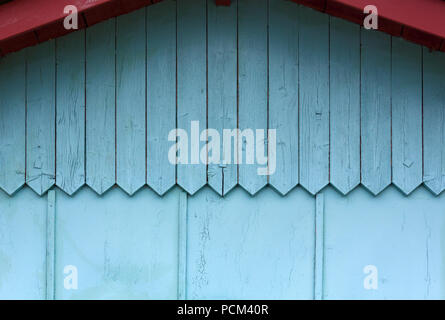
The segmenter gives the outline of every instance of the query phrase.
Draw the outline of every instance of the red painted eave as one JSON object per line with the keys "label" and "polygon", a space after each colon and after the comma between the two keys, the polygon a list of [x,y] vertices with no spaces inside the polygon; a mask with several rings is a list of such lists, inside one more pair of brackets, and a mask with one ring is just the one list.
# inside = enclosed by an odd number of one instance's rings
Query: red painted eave
{"label": "red painted eave", "polygon": [[362,25],[365,15],[362,10],[368,5],[373,5],[377,7],[378,11],[379,30],[395,36],[400,36],[409,41],[417,43],[428,47],[434,50],[440,50],[445,51],[445,0],[335,0],[291,0],[315,9],[353,22]]}
{"label": "red painted eave", "polygon": [[[65,16],[63,10],[66,5],[74,5],[78,8],[79,16],[79,28],[83,28],[115,16],[121,15],[162,0],[14,0],[0,6],[0,56],[65,34],[71,31],[63,29],[63,20]],[[378,8],[379,18],[379,30],[397,36],[401,36],[408,40],[428,47],[432,49],[445,51],[445,0],[300,0],[290,0],[313,8],[331,15],[340,17],[358,24],[362,24],[364,18],[363,9],[366,5],[372,4]],[[214,0],[223,5],[228,5],[230,0]]]}
{"label": "red painted eave", "polygon": [[54,38],[58,37],[73,31],[74,30],[65,30],[63,26],[63,21],[66,15],[64,11],[65,6],[70,5],[76,6],[79,14],[78,25],[79,29],[89,26],[112,17],[124,14],[159,1],[161,0],[14,0],[0,6],[0,54],[5,54],[11,52]]}

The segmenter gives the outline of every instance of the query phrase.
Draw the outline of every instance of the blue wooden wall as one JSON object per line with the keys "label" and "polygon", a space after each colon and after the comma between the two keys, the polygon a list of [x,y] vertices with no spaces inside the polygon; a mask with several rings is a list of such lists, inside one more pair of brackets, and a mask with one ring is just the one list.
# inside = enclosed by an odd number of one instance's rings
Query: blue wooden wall
{"label": "blue wooden wall", "polygon": [[[79,298],[287,298],[445,298],[444,258],[445,206],[445,55],[376,31],[363,30],[358,26],[284,0],[237,0],[228,7],[216,7],[213,0],[166,1],[98,24],[81,31],[0,58],[0,298],[74,299]],[[257,176],[258,165],[171,165],[168,160],[168,132],[179,126],[190,133],[190,121],[199,120],[201,128],[228,129],[277,129],[276,172],[269,176]],[[379,271],[379,289],[367,291],[363,285],[365,265],[375,265]],[[63,268],[74,264],[79,270],[79,290],[65,290]]]}
{"label": "blue wooden wall", "polygon": [[[11,196],[25,184],[41,195],[55,185],[71,196],[85,184],[101,195],[115,184],[131,195],[146,184],[161,196],[176,184],[191,195],[207,184],[222,196],[238,185],[253,195],[268,184],[284,196],[298,184],[314,195],[329,184],[346,195],[360,184],[376,195],[392,184],[408,195],[423,183],[436,196],[445,189],[445,147],[444,141],[445,62],[444,55],[377,31],[365,30],[356,25],[283,0],[240,0],[227,7],[214,5],[214,1],[197,0],[179,1],[168,0],[7,56],[0,61],[0,188]],[[168,151],[173,143],[166,140],[170,131],[178,127],[191,134],[190,121],[200,121],[200,129],[214,128],[223,136],[223,129],[277,129],[276,172],[268,177],[256,174],[260,163],[234,165],[197,164],[173,166],[168,160]],[[273,152],[264,138],[264,153]]]}
{"label": "blue wooden wall", "polygon": [[[266,188],[253,197],[239,186],[223,198],[207,187],[191,197],[177,187],[161,197],[146,186],[132,197],[118,188],[113,188],[101,197],[89,188],[83,188],[72,198],[58,189],[50,191],[47,196],[41,198],[28,188],[21,189],[13,198],[0,192],[0,298],[49,299],[253,299],[445,299],[445,196],[434,197],[426,188],[419,188],[407,197],[392,185],[376,198],[363,187],[357,188],[346,197],[330,186],[315,197],[299,186],[284,197],[271,188]],[[366,289],[364,268],[370,265],[378,269],[378,289]],[[66,265],[77,267],[78,289],[68,289],[64,286]]]}

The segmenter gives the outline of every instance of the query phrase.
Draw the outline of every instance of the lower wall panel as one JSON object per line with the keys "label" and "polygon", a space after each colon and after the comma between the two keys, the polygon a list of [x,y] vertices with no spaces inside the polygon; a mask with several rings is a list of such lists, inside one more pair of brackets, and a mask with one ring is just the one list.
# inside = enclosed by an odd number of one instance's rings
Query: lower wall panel
{"label": "lower wall panel", "polygon": [[[163,199],[147,188],[142,189],[135,196],[130,197],[119,189],[113,189],[100,198],[92,190],[84,188],[73,199],[61,192],[57,192],[56,212],[56,298],[65,299],[85,298],[90,299],[110,299],[119,298],[142,299],[176,299],[177,289],[178,241],[177,235],[178,227],[178,190],[171,191]],[[78,290],[66,290],[64,286],[65,275],[62,271],[66,265],[76,266],[78,271]]]}
{"label": "lower wall panel", "polygon": [[187,287],[188,299],[298,299],[313,299],[314,247],[314,218],[315,206],[314,197],[302,189],[293,190],[289,195],[283,198],[269,188],[254,197],[238,187],[223,199],[207,187],[194,197],[189,199],[188,214],[188,240]]}
{"label": "lower wall panel", "polygon": [[0,191],[0,299],[44,299],[46,290],[46,211],[47,203],[46,198],[41,198],[28,188],[25,188],[12,197],[9,197],[4,193]]}
{"label": "lower wall panel", "polygon": [[[360,299],[445,299],[445,194],[435,198],[426,188],[420,188],[407,197],[394,187],[390,187],[377,197],[362,188],[358,188],[345,197],[332,189],[325,190],[325,229],[324,298],[329,299],[355,298]],[[365,289],[364,282],[369,271],[364,273],[365,266],[376,266],[378,278],[378,289]]]}
{"label": "lower wall panel", "polygon": [[[361,186],[345,197],[330,186],[322,191],[324,202],[324,220],[317,218],[317,223],[324,223],[324,235],[315,235],[315,214],[320,202],[300,187],[283,197],[269,187],[253,197],[238,187],[222,198],[207,187],[192,196],[187,196],[177,187],[161,198],[148,188],[144,188],[131,197],[117,187],[100,196],[86,186],[71,198],[56,188],[54,249],[47,244],[47,196],[39,197],[28,188],[24,188],[11,198],[0,191],[0,298],[45,299],[48,295],[47,278],[55,283],[54,295],[55,299],[106,299],[110,298],[175,299],[179,296],[194,299],[230,298],[235,299],[261,298],[268,299],[314,299],[314,288],[321,288],[323,299],[428,298],[445,299],[445,195],[435,197],[421,187],[408,197],[392,186],[375,198]],[[79,288],[67,289],[64,284],[69,274],[64,273],[65,266],[76,266]],[[55,269],[54,275],[46,269],[47,250],[54,250]],[[366,265],[376,270],[377,288],[365,288],[371,274]],[[315,283],[314,269],[322,268],[322,280]],[[319,255],[314,244],[321,240],[322,251]],[[185,233],[178,232],[185,223]]]}

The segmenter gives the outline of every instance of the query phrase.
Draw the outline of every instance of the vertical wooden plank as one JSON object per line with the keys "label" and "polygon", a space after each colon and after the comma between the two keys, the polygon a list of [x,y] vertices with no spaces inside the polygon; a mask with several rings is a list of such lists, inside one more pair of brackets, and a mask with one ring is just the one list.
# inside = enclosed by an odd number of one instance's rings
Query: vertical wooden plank
{"label": "vertical wooden plank", "polygon": [[424,145],[424,174],[423,179],[424,183],[431,191],[437,195],[441,193],[445,188],[445,87],[445,65],[444,54],[440,52],[430,52],[424,47],[423,56],[423,113],[423,117],[424,121],[423,125],[424,135],[423,139]]}
{"label": "vertical wooden plank", "polygon": [[[177,168],[178,172],[177,183],[190,194],[194,194],[199,189],[206,184],[207,175],[206,172],[206,165],[200,161],[200,151],[205,143],[199,141],[200,132],[206,128],[207,124],[207,105],[206,56],[206,0],[197,0],[193,1],[177,1],[177,17],[178,73],[177,78],[178,83],[177,120],[178,128],[185,130],[188,134],[189,141],[188,164],[179,164]],[[199,121],[199,128],[192,130],[192,121]]]}
{"label": "vertical wooden plank", "polygon": [[299,99],[300,103],[299,117],[300,121],[300,184],[314,195],[329,182],[329,16],[308,8],[300,7],[300,33],[299,37],[300,93]]}
{"label": "vertical wooden plank", "polygon": [[56,92],[57,114],[56,127],[57,131],[56,178],[56,182],[57,186],[70,195],[77,191],[85,182],[85,32],[81,31],[56,39],[57,51],[57,77]]}
{"label": "vertical wooden plank", "polygon": [[115,23],[115,19],[111,19],[91,27],[86,30],[86,148],[86,182],[97,194],[102,194],[115,184]]}
{"label": "vertical wooden plank", "polygon": [[0,59],[0,164],[0,189],[11,195],[21,187],[25,182],[25,109],[25,57],[24,50]]}
{"label": "vertical wooden plank", "polygon": [[225,197],[221,197],[207,187],[188,199],[187,292],[187,299],[314,299],[314,266],[315,238],[314,234],[315,210],[314,197],[301,188],[296,188],[283,197],[270,188],[266,188],[253,197],[241,188],[235,188]]}
{"label": "vertical wooden plank", "polygon": [[187,224],[188,220],[187,215],[187,205],[188,207],[187,198],[187,193],[181,190],[179,193],[178,218],[178,291],[177,296],[178,300],[185,300],[187,297],[187,237]]}
{"label": "vertical wooden plank", "polygon": [[387,34],[380,32],[362,29],[361,76],[361,181],[364,186],[375,195],[379,193],[391,183],[391,71],[391,37]]}
{"label": "vertical wooden plank", "polygon": [[298,11],[299,7],[290,1],[282,0],[269,0],[269,115],[269,129],[277,129],[276,154],[276,164],[275,173],[270,175],[269,182],[274,188],[284,195],[298,184],[298,113]]}
{"label": "vertical wooden plank", "polygon": [[331,17],[330,22],[330,141],[330,183],[341,192],[346,194],[355,188],[360,182],[360,27],[356,25],[338,18]]}
{"label": "vertical wooden plank", "polygon": [[[324,299],[445,299],[443,286],[445,282],[443,251],[445,217],[444,213],[445,201],[445,193],[437,197],[424,188],[419,188],[408,197],[403,194],[395,186],[390,186],[376,198],[362,186],[357,188],[345,197],[331,187],[323,191],[326,206],[325,219]],[[368,285],[371,283],[377,284],[377,288]]]}
{"label": "vertical wooden plank", "polygon": [[116,131],[116,183],[131,196],[146,183],[146,23],[146,10],[139,10],[132,13],[117,17],[116,46]]}
{"label": "vertical wooden plank", "polygon": [[422,50],[421,46],[410,43],[400,38],[392,38],[392,86],[391,84],[392,103],[392,180],[395,185],[406,194],[410,193],[422,183],[422,112]]}
{"label": "vertical wooden plank", "polygon": [[168,153],[170,146],[167,140],[169,132],[175,127],[176,119],[176,1],[168,0],[147,8],[147,184],[160,195],[168,191],[176,183],[176,166],[168,161]]}
{"label": "vertical wooden plank", "polygon": [[[208,10],[208,127],[217,130],[220,136],[223,137],[223,130],[228,129],[232,130],[237,128],[237,10],[237,1],[233,1],[230,6],[217,6],[214,0],[207,0]],[[211,187],[221,195],[227,194],[237,183],[237,168],[234,150],[236,146],[236,140],[232,140],[231,145],[231,159],[224,159],[224,145],[220,142],[220,163],[210,163],[208,167],[208,182]]]}
{"label": "vertical wooden plank", "polygon": [[[173,189],[162,198],[149,188],[143,188],[131,197],[119,188],[113,188],[101,197],[87,188],[82,188],[73,199],[62,192],[57,194],[56,208],[57,212],[56,225],[56,271],[56,299],[176,299],[178,290],[178,189]],[[64,268],[68,265],[76,266],[78,273],[78,290],[67,290],[64,286]]]}
{"label": "vertical wooden plank", "polygon": [[45,257],[46,239],[46,210],[47,202],[45,198],[39,196],[29,188],[23,188],[11,197],[0,191],[0,300],[13,299],[45,299],[46,295],[45,291],[46,281],[45,277],[46,273]]}
{"label": "vertical wooden plank", "polygon": [[[209,128],[216,129],[220,136],[223,137],[223,130],[228,129],[232,130],[237,128],[238,123],[237,106],[237,1],[235,1],[229,6],[217,6],[215,1],[207,0],[208,12],[208,120]],[[237,168],[234,149],[236,146],[236,140],[231,140],[231,159],[224,159],[224,146],[222,141],[219,148],[220,159],[220,163],[209,163],[208,170],[208,180],[210,187],[221,195],[227,194],[237,183]]]}
{"label": "vertical wooden plank", "polygon": [[323,300],[323,280],[324,258],[324,199],[324,195],[321,193],[317,193],[315,201],[315,255],[314,288],[314,296],[315,300]]}
{"label": "vertical wooden plank", "polygon": [[55,199],[55,190],[48,191],[47,200],[46,228],[46,300],[54,300],[55,296]]}
{"label": "vertical wooden plank", "polygon": [[[259,139],[266,155],[267,152],[267,141],[266,137],[268,108],[268,53],[267,40],[268,32],[267,28],[268,20],[268,4],[267,0],[240,0],[238,6],[239,47],[238,45],[239,65],[239,127],[241,131],[248,130],[253,130],[255,138]],[[242,153],[238,155],[239,159],[239,184],[247,191],[251,194],[255,194],[267,184],[267,175],[259,175],[257,169],[265,167],[265,165],[259,165],[255,159],[253,164],[246,164],[246,153],[253,153],[255,142],[248,142],[243,137],[239,137],[239,143],[241,144]],[[254,132],[258,129],[265,131],[263,137],[259,136]]]}
{"label": "vertical wooden plank", "polygon": [[42,195],[55,184],[55,72],[55,41],[48,41],[26,50],[27,56],[27,82],[26,86],[27,90],[27,163],[26,182],[37,194]]}

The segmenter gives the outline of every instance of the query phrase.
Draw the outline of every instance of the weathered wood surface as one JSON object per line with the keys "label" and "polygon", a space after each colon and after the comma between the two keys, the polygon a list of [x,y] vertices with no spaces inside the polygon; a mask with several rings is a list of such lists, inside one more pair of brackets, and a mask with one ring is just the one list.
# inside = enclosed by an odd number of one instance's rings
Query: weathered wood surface
{"label": "weathered wood surface", "polygon": [[[241,134],[245,130],[253,130],[254,138],[253,144],[243,137],[239,138],[241,154],[238,154],[239,160],[239,184],[251,194],[255,194],[267,184],[267,175],[258,175],[258,169],[266,167],[267,163],[259,164],[257,155],[263,156],[267,154],[267,140],[268,90],[267,46],[268,0],[241,0],[238,5],[238,44],[239,72],[238,76],[239,86],[239,127]],[[263,135],[257,133],[256,129],[263,130]],[[246,164],[248,158],[252,158],[252,163]]]}
{"label": "weathered wood surface", "polygon": [[24,188],[16,193],[14,197],[9,197],[0,190],[0,299],[45,299],[46,279],[46,220],[47,202],[45,197],[40,197],[33,192],[28,188]]}
{"label": "weathered wood surface", "polygon": [[314,258],[314,231],[315,211],[314,198],[300,188],[292,191],[284,198],[269,188],[262,190],[256,197],[252,197],[241,188],[236,188],[224,198],[220,197],[208,188],[204,188],[201,192],[189,198],[188,223],[187,298],[195,299],[313,299]]}
{"label": "weathered wood surface", "polygon": [[[208,0],[208,127],[216,130],[222,138],[225,129],[233,130],[237,128],[238,124],[237,106],[237,2],[236,0],[229,6],[216,6],[214,1]],[[236,139],[231,139],[231,152],[229,160],[224,157],[224,143],[220,142],[220,163],[209,163],[208,170],[208,184],[217,192],[221,195],[227,194],[238,182],[237,167],[234,149],[236,146]]]}
{"label": "weathered wood surface", "polygon": [[422,149],[422,48],[398,38],[392,39],[392,82],[391,86],[392,92],[392,110],[391,114],[392,122],[392,180],[394,184],[406,194],[410,193],[422,183],[423,153],[418,151]]}
{"label": "weathered wood surface", "polygon": [[[207,129],[207,93],[206,28],[206,0],[197,0],[193,1],[177,1],[177,42],[178,46],[177,51],[178,70],[177,79],[177,127],[186,131],[188,135],[188,157],[185,157],[189,164],[178,164],[177,169],[177,184],[192,195],[207,183],[207,171],[206,164],[201,161],[200,156],[200,152],[204,145],[200,138],[201,131]],[[199,124],[199,128],[192,130],[192,122]],[[172,122],[171,129],[176,128]]]}
{"label": "weathered wood surface", "polygon": [[[443,226],[445,225],[444,195],[436,197],[424,188],[419,188],[408,197],[391,185],[376,198],[361,186],[345,196],[330,188],[323,192],[325,197],[325,220],[324,299],[444,299],[444,253],[441,244],[444,240]],[[377,275],[377,290],[364,286],[372,275]]]}
{"label": "weathered wood surface", "polygon": [[45,256],[46,264],[46,285],[45,300],[55,300],[55,283],[56,271],[55,266],[56,256],[56,252],[55,248],[56,244],[56,202],[56,190],[49,190],[47,194],[47,208],[45,226],[46,224],[46,258]]}
{"label": "weathered wood surface", "polygon": [[342,193],[347,194],[360,183],[360,26],[339,19],[331,17],[330,22],[330,124],[330,183]]}
{"label": "weathered wood surface", "polygon": [[129,14],[117,17],[116,40],[116,181],[121,188],[131,195],[140,189],[146,183],[146,30],[146,14],[143,9]]}
{"label": "weathered wood surface", "polygon": [[25,91],[25,51],[20,51],[0,60],[0,189],[11,195],[24,185],[25,181],[25,140],[25,129],[26,120]]}
{"label": "weathered wood surface", "polygon": [[99,194],[102,194],[115,184],[115,146],[116,138],[115,134],[116,114],[115,110],[116,106],[116,84],[115,75],[116,71],[115,56],[115,37],[116,19],[111,19],[103,23],[98,24],[86,30],[86,143],[86,184]]}
{"label": "weathered wood surface", "polygon": [[440,194],[445,188],[445,63],[444,54],[435,52],[431,54],[428,50],[424,48],[423,57],[423,85],[423,124],[424,134],[423,138],[424,146],[423,152],[424,160],[424,169],[423,180],[425,185],[436,195]]}
{"label": "weathered wood surface", "polygon": [[168,0],[156,5],[147,8],[147,184],[161,196],[176,184],[176,166],[168,161],[168,152],[170,148],[168,141],[168,135],[176,121],[176,1]]}
{"label": "weathered wood surface", "polygon": [[299,136],[300,146],[299,154],[300,172],[300,184],[314,195],[329,183],[329,17],[311,9],[301,7],[299,13],[300,26],[299,45],[299,83],[299,121],[300,132]]}
{"label": "weathered wood surface", "polygon": [[[70,198],[61,192],[57,193],[56,212],[56,282],[55,295],[56,299],[176,299],[178,270],[178,200],[179,190],[173,190],[161,198],[145,186],[131,198],[119,188],[114,188],[101,197],[86,188],[79,191],[75,198]],[[78,273],[78,290],[67,290],[64,286],[64,280],[67,275],[62,272],[67,265],[76,266]]]}
{"label": "weathered wood surface", "polygon": [[284,195],[297,185],[299,180],[299,163],[298,152],[299,130],[298,107],[299,53],[298,28],[299,22],[298,13],[299,7],[289,1],[271,0],[269,6],[269,128],[277,130],[276,151],[276,164],[275,173],[270,175],[269,184]]}
{"label": "weathered wood surface", "polygon": [[56,185],[65,192],[71,195],[85,184],[85,31],[74,33],[56,40],[56,129],[57,133],[56,146]]}
{"label": "weathered wood surface", "polygon": [[55,41],[49,41],[26,49],[27,71],[26,87],[27,107],[27,114],[26,123],[27,127],[26,146],[26,182],[37,194],[42,195],[55,184],[55,165],[56,161],[55,154],[55,127],[56,123],[55,106]]}
{"label": "weathered wood surface", "polygon": [[388,186],[391,182],[391,36],[374,30],[368,30],[362,29],[361,36],[362,41],[361,60],[361,183],[371,192],[376,195]]}
{"label": "weathered wood surface", "polygon": [[[163,2],[5,57],[0,61],[0,131],[0,188],[10,194],[15,193],[25,182],[39,194],[44,194],[54,183],[71,196],[86,183],[100,195],[116,184],[132,195],[146,183],[161,196],[177,184],[191,195],[207,184],[222,196],[239,184],[253,195],[268,184],[283,196],[298,184],[314,195],[329,183],[346,195],[361,183],[376,196],[392,183],[407,195],[423,183],[437,195],[445,189],[444,100],[443,52],[431,53],[418,46],[382,33],[362,29],[347,22],[283,0],[241,0],[232,2],[231,6],[216,6],[212,0],[168,1]],[[236,160],[236,130],[231,140],[231,164],[224,164],[224,129],[237,129],[253,129],[253,164],[246,164],[247,139],[241,144],[241,152]],[[178,127],[187,133],[186,164],[169,163],[168,154],[176,141],[168,141],[168,134]],[[220,163],[206,164],[206,134],[200,135],[205,128],[215,129],[219,136]],[[267,138],[267,129],[276,129],[276,148],[271,148],[272,139]],[[199,130],[191,130],[191,121],[199,121]],[[265,162],[276,157],[275,170]],[[267,169],[271,175],[260,175],[258,169]],[[199,143],[192,148],[192,140]]]}
{"label": "weathered wood surface", "polygon": [[[361,186],[345,196],[330,186],[314,197],[301,187],[296,187],[283,198],[269,186],[253,197],[239,186],[222,198],[207,186],[193,197],[176,187],[161,198],[146,186],[131,198],[118,186],[101,196],[85,186],[72,197],[57,189],[49,191],[48,197],[40,197],[27,188],[21,189],[13,198],[0,191],[0,298],[37,299],[174,299],[178,298],[195,299],[315,299],[443,299],[444,268],[443,235],[445,195],[435,196],[422,186],[407,197],[392,185],[376,198]],[[373,291],[363,286],[369,272],[365,266],[376,266],[378,289]],[[77,268],[77,290],[64,286],[70,273],[63,273],[66,265]]]}
{"label": "weathered wood surface", "polygon": [[325,208],[324,193],[317,193],[315,200],[315,229],[314,227],[315,236],[314,253],[315,251],[314,264],[314,300],[322,300],[324,293],[324,250],[324,222]]}

